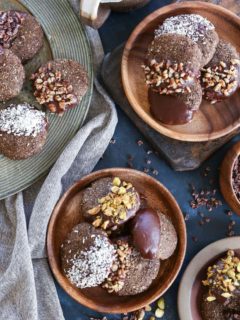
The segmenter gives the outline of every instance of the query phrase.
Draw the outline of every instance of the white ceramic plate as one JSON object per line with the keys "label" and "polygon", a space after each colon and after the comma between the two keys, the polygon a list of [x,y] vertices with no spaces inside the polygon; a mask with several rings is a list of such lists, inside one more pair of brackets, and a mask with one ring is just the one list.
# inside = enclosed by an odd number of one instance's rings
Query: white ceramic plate
{"label": "white ceramic plate", "polygon": [[226,238],[215,242],[209,245],[200,251],[192,260],[185,271],[180,284],[178,294],[178,311],[180,320],[199,320],[202,318],[194,315],[193,318],[192,311],[192,303],[193,305],[192,291],[193,285],[197,277],[200,272],[213,258],[218,256],[230,249],[236,250],[240,248],[240,237],[233,237],[229,238]]}

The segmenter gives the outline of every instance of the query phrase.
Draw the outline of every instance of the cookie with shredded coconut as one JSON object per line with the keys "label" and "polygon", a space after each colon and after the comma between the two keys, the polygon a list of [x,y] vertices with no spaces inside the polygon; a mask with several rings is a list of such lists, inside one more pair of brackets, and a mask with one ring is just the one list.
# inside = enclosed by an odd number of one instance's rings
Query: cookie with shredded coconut
{"label": "cookie with shredded coconut", "polygon": [[206,65],[212,58],[216,49],[219,40],[218,35],[213,24],[207,19],[197,14],[184,14],[170,17],[165,20],[158,28],[155,32],[155,38],[156,38],[164,34],[177,34],[186,36],[190,39],[197,44],[202,54],[201,65],[202,66]]}
{"label": "cookie with shredded coconut", "polygon": [[48,129],[48,121],[44,112],[39,111],[30,105],[25,103],[22,104],[12,105],[0,111],[0,153],[4,154],[7,157],[14,160],[26,159],[40,152],[42,148],[46,141]]}
{"label": "cookie with shredded coconut", "polygon": [[72,229],[61,247],[61,256],[62,266],[64,273],[71,283],[80,289],[99,286],[107,278],[111,270],[111,267],[115,258],[115,251],[114,247],[110,242],[105,232],[99,229],[96,229],[88,223],[80,223]]}

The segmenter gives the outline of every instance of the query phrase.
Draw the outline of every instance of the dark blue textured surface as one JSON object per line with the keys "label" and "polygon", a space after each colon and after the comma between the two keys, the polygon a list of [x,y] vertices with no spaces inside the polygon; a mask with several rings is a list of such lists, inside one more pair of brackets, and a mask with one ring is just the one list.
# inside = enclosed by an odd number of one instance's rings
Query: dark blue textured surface
{"label": "dark blue textured surface", "polygon": [[[235,215],[228,217],[224,212],[227,207],[218,192],[216,196],[223,201],[224,205],[210,213],[205,210],[200,210],[205,212],[206,216],[210,217],[211,221],[203,226],[199,225],[200,218],[196,210],[191,209],[189,205],[191,198],[189,191],[189,183],[195,184],[198,189],[206,188],[210,179],[214,179],[214,186],[219,191],[218,180],[219,166],[226,152],[229,148],[240,137],[237,137],[222,148],[199,169],[192,172],[174,172],[163,159],[154,154],[147,155],[146,151],[151,150],[151,146],[144,140],[141,134],[118,107],[119,122],[114,137],[116,140],[116,144],[110,144],[102,160],[100,160],[95,170],[110,167],[128,167],[128,156],[133,157],[133,165],[135,169],[142,170],[149,167],[151,174],[153,169],[158,171],[156,178],[160,181],[173,193],[180,205],[183,212],[189,214],[190,218],[187,222],[188,240],[187,254],[182,271],[177,280],[170,290],[165,294],[166,304],[166,311],[163,320],[177,320],[177,292],[178,286],[182,273],[189,262],[198,251],[210,243],[219,239],[226,237],[228,224],[231,219],[237,221],[234,229],[236,235],[240,235],[240,218]],[[108,52],[127,39],[135,25],[145,16],[156,9],[171,2],[172,1],[153,0],[148,6],[130,13],[119,14],[113,13],[100,31],[105,51]],[[92,316],[101,318],[103,316],[83,307],[74,301],[57,285],[58,292],[66,320],[87,320]],[[204,169],[210,165],[211,171],[207,177],[203,176]],[[107,319],[121,319],[121,315],[110,315]],[[145,143],[141,146],[138,146],[137,142],[140,138]],[[151,164],[146,164],[146,159],[151,159]],[[191,237],[196,237],[198,241],[193,241]]]}

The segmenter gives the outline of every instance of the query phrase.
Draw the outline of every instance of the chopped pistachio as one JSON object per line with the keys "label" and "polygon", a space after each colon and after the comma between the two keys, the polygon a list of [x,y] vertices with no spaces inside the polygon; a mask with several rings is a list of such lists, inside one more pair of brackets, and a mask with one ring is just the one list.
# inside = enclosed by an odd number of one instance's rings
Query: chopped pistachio
{"label": "chopped pistachio", "polygon": [[155,312],[155,316],[158,318],[162,318],[164,315],[164,310],[162,310],[158,308],[157,308]]}
{"label": "chopped pistachio", "polygon": [[162,310],[166,309],[165,308],[165,303],[164,298],[160,298],[157,303],[159,309],[160,308]]}

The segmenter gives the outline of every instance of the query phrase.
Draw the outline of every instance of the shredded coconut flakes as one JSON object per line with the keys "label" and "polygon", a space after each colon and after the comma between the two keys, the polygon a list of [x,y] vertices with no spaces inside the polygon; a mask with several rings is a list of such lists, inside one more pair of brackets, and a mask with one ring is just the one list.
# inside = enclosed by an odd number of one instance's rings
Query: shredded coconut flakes
{"label": "shredded coconut flakes", "polygon": [[208,20],[205,18],[199,15],[195,14],[186,14],[182,15],[179,15],[171,17],[166,19],[163,23],[155,32],[155,37],[157,37],[163,34],[169,33],[173,33],[186,36],[190,38],[192,41],[196,42],[201,38],[205,36],[206,31],[215,29],[214,25]]}
{"label": "shredded coconut flakes", "polygon": [[38,133],[40,133],[46,124],[45,113],[35,109],[28,104],[21,104],[17,105],[11,105],[7,108],[0,111],[0,131],[17,136],[31,136],[36,137]]}
{"label": "shredded coconut flakes", "polygon": [[94,240],[94,245],[89,248],[88,250],[79,252],[79,254],[75,254],[71,260],[70,258],[71,268],[65,270],[66,275],[72,283],[76,285],[79,288],[94,287],[100,285],[108,276],[110,272],[112,264],[115,258],[115,254],[114,245],[110,244],[107,238],[104,238],[98,235]]}

